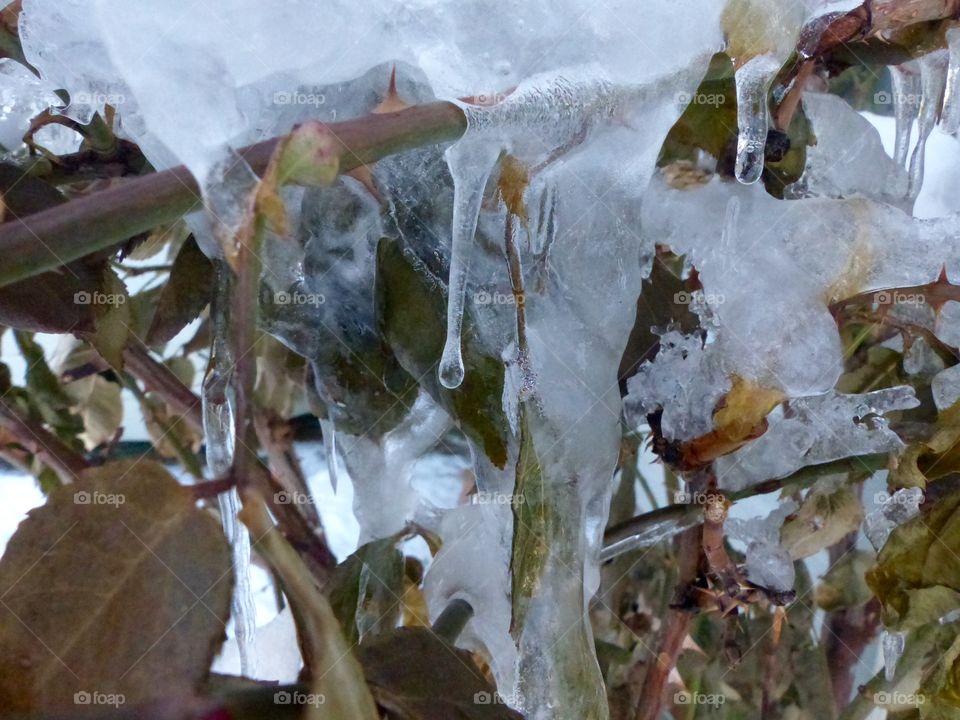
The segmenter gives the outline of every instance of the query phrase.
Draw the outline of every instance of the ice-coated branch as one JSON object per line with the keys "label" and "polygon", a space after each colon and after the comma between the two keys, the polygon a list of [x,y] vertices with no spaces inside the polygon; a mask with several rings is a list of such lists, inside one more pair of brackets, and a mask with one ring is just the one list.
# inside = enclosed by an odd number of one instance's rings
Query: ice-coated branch
{"label": "ice-coated branch", "polygon": [[[138,234],[202,208],[202,202],[197,182],[184,166],[124,181],[112,188],[74,199],[50,209],[24,217],[12,217],[0,227],[0,254],[6,259],[0,267],[0,287],[40,274],[97,251],[113,247]],[[458,139],[466,129],[466,117],[457,106],[448,102],[434,102],[391,113],[373,114],[360,118],[323,125],[335,142],[339,172],[347,172],[389,155],[418,147]],[[265,171],[279,139],[271,139],[243,149],[240,153],[256,172]]]}
{"label": "ice-coated branch", "polygon": [[[703,510],[701,506],[690,503],[664,506],[609,527],[604,536],[604,545],[600,559],[606,561],[637,548],[650,545],[703,522]],[[849,472],[876,471],[886,466],[888,456],[882,453],[846,458],[841,460],[805,467],[784,478],[766,481],[725,496],[733,503],[751,497],[777,491],[787,487],[802,488],[811,484],[821,476]]]}

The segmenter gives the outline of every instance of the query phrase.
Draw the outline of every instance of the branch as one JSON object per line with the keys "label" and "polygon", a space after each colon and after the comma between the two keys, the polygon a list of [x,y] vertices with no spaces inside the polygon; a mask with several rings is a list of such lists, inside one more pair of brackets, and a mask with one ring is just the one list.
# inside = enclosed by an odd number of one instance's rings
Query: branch
{"label": "branch", "polygon": [[29,418],[25,418],[4,398],[0,397],[0,427],[15,436],[20,444],[29,449],[55,471],[64,483],[73,482],[90,464],[83,456],[68,446],[40,424]]}
{"label": "branch", "polygon": [[[702,508],[695,503],[669,505],[646,513],[609,527],[604,535],[604,545],[600,557],[601,561],[606,561],[631,550],[658,542],[685,529],[701,524],[703,520]],[[766,481],[737,492],[725,494],[732,503],[754,496],[769,493],[785,488],[801,488],[810,485],[817,479],[825,475],[849,472],[875,471],[885,468],[889,457],[885,454],[874,454],[848,458],[828,463],[804,467],[785,478]]]}
{"label": "branch", "polygon": [[[112,188],[74,199],[44,211],[23,217],[14,217],[0,227],[0,256],[5,257],[0,269],[0,287],[53,269],[97,251],[116,246],[133,236],[202,208],[201,193],[196,181],[184,166],[179,167],[124,181]],[[373,162],[386,156],[422,146],[456,140],[466,129],[466,117],[457,106],[448,102],[435,102],[390,113],[376,114],[323,126],[338,144],[339,171],[345,172]],[[257,174],[265,170],[279,139],[271,139],[241,150],[241,154]]]}

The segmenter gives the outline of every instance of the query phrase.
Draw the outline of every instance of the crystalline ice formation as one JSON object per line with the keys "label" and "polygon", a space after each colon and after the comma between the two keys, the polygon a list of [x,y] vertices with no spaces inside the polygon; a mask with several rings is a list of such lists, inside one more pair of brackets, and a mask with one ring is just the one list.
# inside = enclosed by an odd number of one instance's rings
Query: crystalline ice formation
{"label": "crystalline ice formation", "polygon": [[893,529],[915,516],[919,511],[919,506],[924,500],[923,491],[919,488],[907,488],[898,490],[891,496],[883,500],[879,507],[866,516],[864,523],[864,533],[873,546],[878,552],[884,545]]}
{"label": "crystalline ice formation", "polygon": [[[761,188],[714,180],[693,190],[673,190],[660,177],[655,177],[644,200],[643,217],[645,233],[686,256],[698,270],[706,293],[725,298],[715,311],[721,325],[716,341],[723,358],[723,365],[744,378],[784,390],[788,395],[801,396],[830,391],[842,369],[840,342],[835,321],[829,311],[828,303],[865,291],[916,286],[935,281],[943,264],[957,262],[954,216],[920,221],[889,205],[858,198],[843,200],[817,198],[783,201],[771,197]],[[715,218],[724,216],[729,198],[738,197],[741,206],[736,231],[725,243],[715,228]]]}
{"label": "crystalline ice formation", "polygon": [[802,100],[804,110],[811,124],[817,143],[807,148],[807,163],[802,182],[805,192],[812,196],[842,198],[857,195],[894,204],[903,201],[907,191],[907,172],[886,154],[878,132],[841,97],[824,93],[805,92]]}
{"label": "crystalline ice formation", "polygon": [[795,576],[793,561],[789,553],[780,543],[780,532],[784,519],[796,509],[794,502],[788,501],[777,508],[764,518],[745,520],[737,518],[728,518],[724,526],[730,539],[742,541],[746,546],[745,556],[747,576],[750,581],[760,586],[774,591],[785,592],[792,590],[794,586]]}
{"label": "crystalline ice formation", "polygon": [[680,440],[689,440],[706,434],[713,428],[712,417],[719,400],[731,387],[727,374],[718,366],[716,353],[711,352],[712,346],[703,347],[703,340],[698,336],[685,336],[672,330],[661,337],[659,351],[653,362],[644,364],[628,382],[629,393],[624,402],[624,408],[629,425],[635,427],[645,424],[647,414],[662,406],[661,427],[664,437]]}
{"label": "crystalline ice formation", "polygon": [[784,477],[805,466],[823,463],[854,455],[900,451],[904,446],[898,435],[888,428],[883,415],[889,412],[916,407],[919,403],[911,387],[902,386],[859,395],[848,395],[832,392],[823,395],[792,399],[768,417],[769,427],[764,435],[732,454],[718,460],[716,470],[721,486],[728,490],[739,490],[769,479]]}
{"label": "crystalline ice formation", "polygon": [[938,373],[933,379],[931,384],[931,388],[935,404],[938,410],[943,411],[948,409],[954,405],[960,398],[960,365],[955,365]]}
{"label": "crystalline ice formation", "polygon": [[29,120],[52,104],[58,103],[59,99],[46,84],[40,81],[32,72],[16,61],[4,58],[0,60],[0,146],[9,150],[18,149],[22,144],[22,138],[29,128]]}

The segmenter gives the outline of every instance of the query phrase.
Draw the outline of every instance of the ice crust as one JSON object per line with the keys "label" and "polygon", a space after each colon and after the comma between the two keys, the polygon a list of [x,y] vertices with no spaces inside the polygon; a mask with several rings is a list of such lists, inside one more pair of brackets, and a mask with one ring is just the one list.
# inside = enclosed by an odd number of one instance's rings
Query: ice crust
{"label": "ice crust", "polygon": [[[462,107],[469,127],[459,142],[391,157],[327,189],[283,190],[295,241],[269,237],[264,282],[272,293],[306,293],[325,300],[306,307],[264,307],[265,327],[311,361],[316,372],[332,479],[338,454],[355,482],[355,508],[364,541],[393,535],[415,519],[433,520],[445,543],[424,582],[433,616],[455,597],[466,597],[476,610],[461,643],[489,651],[500,692],[532,720],[604,719],[608,711],[585,610],[598,581],[597,565],[622,434],[621,415],[634,427],[659,408],[664,436],[685,442],[706,434],[735,377],[782,392],[789,399],[771,412],[765,434],[715,463],[721,490],[737,490],[814,465],[854,455],[901,451],[903,444],[884,416],[919,404],[909,386],[851,395],[834,390],[845,361],[831,305],[860,293],[921,285],[960,267],[955,216],[918,221],[911,211],[922,184],[924,147],[941,110],[946,132],[960,125],[957,31],[948,32],[949,48],[893,70],[897,137],[892,159],[866,121],[839,98],[807,91],[802,100],[816,137],[802,180],[777,200],[759,183],[770,124],[770,86],[804,30],[814,33],[825,13],[850,9],[852,2],[730,2],[765,18],[752,26],[724,27],[725,3],[703,0],[646,3],[641,13],[627,0],[511,3],[507,14],[488,0],[407,0],[403,3],[223,0],[211,3],[163,0],[146,11],[128,0],[23,0],[23,50],[41,78],[4,59],[0,71],[17,90],[0,106],[0,144],[19,144],[24,120],[58,101],[51,91],[68,90],[71,102],[57,111],[85,123],[107,103],[117,109],[121,134],[136,141],[157,169],[183,162],[200,182],[209,214],[189,220],[204,248],[215,254],[214,233],[233,230],[257,179],[235,152],[245,144],[278,135],[305,119],[342,120],[367,114],[385,97],[390,70],[396,64],[399,94],[408,104],[447,99]],[[477,502],[447,511],[427,507],[410,484],[414,464],[454,427],[454,418],[424,389],[389,430],[380,432],[370,398],[322,373],[357,348],[382,350],[374,289],[377,243],[386,236],[448,284],[446,340],[435,380],[451,390],[465,382],[464,314],[474,313],[472,346],[504,361],[503,405],[510,431],[505,467],[495,467],[477,443],[469,443],[479,498],[513,493],[522,417],[539,458],[545,487],[568,532],[552,547],[522,629],[510,635],[509,566],[514,518],[508,505]],[[725,40],[730,48],[754,48],[733,58],[738,102],[735,176],[680,190],[654,169],[664,140]],[[685,334],[674,327],[657,328],[661,350],[630,379],[621,402],[618,369],[636,314],[636,300],[658,243],[685,257],[703,284],[694,308],[705,331]],[[792,589],[793,568],[777,537],[787,506],[760,523],[729,522],[730,532],[747,545],[749,580],[778,592]],[[230,467],[230,404],[207,387],[204,405],[211,475]],[[505,223],[512,223],[526,291],[523,350],[515,309],[478,300],[510,294],[503,249]],[[510,219],[491,185],[507,154],[530,172],[523,198],[527,218]],[[221,503],[238,573],[246,568],[250,544],[235,521],[236,497]],[[945,305],[934,329],[943,343],[960,345],[960,313]],[[960,396],[952,368],[935,376],[933,395],[942,410]],[[866,532],[881,545],[902,506],[885,504]],[[915,374],[936,372],[920,348],[912,348],[904,365]],[[239,594],[233,604],[239,633],[253,634]]]}

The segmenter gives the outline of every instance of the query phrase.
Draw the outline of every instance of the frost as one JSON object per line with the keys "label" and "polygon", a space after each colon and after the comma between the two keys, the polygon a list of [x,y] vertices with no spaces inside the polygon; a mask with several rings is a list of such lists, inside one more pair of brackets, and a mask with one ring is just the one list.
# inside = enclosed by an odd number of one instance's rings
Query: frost
{"label": "frost", "polygon": [[654,412],[658,407],[663,409],[661,426],[664,437],[681,440],[688,440],[707,434],[712,428],[713,412],[719,400],[731,387],[727,374],[717,365],[716,354],[711,352],[712,346],[704,348],[702,339],[697,336],[686,336],[672,330],[661,337],[660,350],[653,362],[644,364],[628,382],[629,393],[623,402],[628,424],[633,428],[645,424],[647,414]]}
{"label": "frost", "polygon": [[879,507],[865,517],[864,524],[864,533],[875,549],[879,552],[886,542],[892,530],[918,514],[920,505],[924,500],[923,491],[919,488],[898,489],[893,495],[883,499]]}

